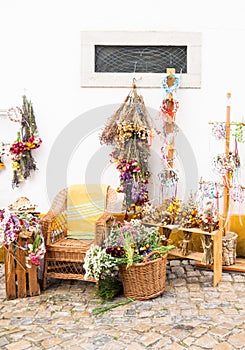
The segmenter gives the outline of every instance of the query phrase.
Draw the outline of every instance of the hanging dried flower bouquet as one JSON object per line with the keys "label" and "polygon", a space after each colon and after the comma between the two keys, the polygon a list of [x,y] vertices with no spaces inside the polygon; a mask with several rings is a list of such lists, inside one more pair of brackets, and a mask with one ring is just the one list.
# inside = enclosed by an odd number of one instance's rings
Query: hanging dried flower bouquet
{"label": "hanging dried flower bouquet", "polygon": [[39,148],[42,142],[41,138],[39,136],[32,104],[31,101],[27,100],[26,96],[23,96],[23,103],[22,108],[18,108],[21,115],[21,130],[22,131],[18,132],[16,141],[12,144],[10,148],[10,152],[12,163],[13,172],[12,187],[14,188],[20,186],[18,185],[30,176],[32,171],[37,170],[36,163],[32,155],[31,151],[37,148]]}
{"label": "hanging dried flower bouquet", "polygon": [[117,191],[125,194],[125,199],[124,201],[126,213],[130,211],[136,211],[136,207],[140,207],[148,201],[148,187],[150,175],[148,160],[149,162],[151,139],[153,135],[151,121],[149,114],[144,103],[143,97],[137,94],[136,86],[134,83],[133,88],[119,108],[109,119],[100,137],[101,144],[109,145],[113,147],[113,151],[111,154],[112,162],[116,162],[116,167],[120,174],[120,185],[117,189]]}

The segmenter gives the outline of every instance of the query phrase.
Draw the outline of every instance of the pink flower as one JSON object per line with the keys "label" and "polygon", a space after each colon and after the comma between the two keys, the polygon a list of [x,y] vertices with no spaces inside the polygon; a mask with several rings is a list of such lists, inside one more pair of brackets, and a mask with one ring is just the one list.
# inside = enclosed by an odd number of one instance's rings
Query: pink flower
{"label": "pink flower", "polygon": [[39,254],[35,255],[34,253],[30,253],[30,259],[32,263],[32,265],[37,266],[41,265],[40,264],[40,258]]}

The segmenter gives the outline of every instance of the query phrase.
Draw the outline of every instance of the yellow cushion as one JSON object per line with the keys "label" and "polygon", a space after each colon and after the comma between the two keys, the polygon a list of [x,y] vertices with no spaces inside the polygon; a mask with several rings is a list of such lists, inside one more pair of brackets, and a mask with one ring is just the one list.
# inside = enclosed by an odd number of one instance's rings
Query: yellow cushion
{"label": "yellow cushion", "polygon": [[68,188],[67,203],[67,234],[68,238],[79,239],[90,239],[88,240],[94,239],[95,235],[95,223],[103,213],[105,209],[106,197],[108,185],[94,184],[75,184],[77,185],[72,185]]}

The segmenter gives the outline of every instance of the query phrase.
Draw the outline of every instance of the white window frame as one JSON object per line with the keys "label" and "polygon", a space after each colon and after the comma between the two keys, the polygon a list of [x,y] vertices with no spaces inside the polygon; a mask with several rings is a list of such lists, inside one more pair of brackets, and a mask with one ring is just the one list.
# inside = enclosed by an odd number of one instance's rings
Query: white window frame
{"label": "white window frame", "polygon": [[137,79],[137,86],[144,88],[162,88],[161,84],[163,77],[166,72],[160,73],[115,73],[95,72],[95,45],[130,45],[141,46],[153,45],[160,46],[187,46],[187,73],[180,74],[180,88],[201,88],[201,59],[202,37],[201,33],[195,32],[139,31],[81,31],[81,87],[131,87],[133,78]]}

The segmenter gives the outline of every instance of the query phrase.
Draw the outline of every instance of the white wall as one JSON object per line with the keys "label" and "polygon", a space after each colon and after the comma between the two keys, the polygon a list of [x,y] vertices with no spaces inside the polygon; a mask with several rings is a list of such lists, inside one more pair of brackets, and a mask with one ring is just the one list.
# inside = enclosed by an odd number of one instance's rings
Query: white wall
{"label": "white wall", "polygon": [[[245,30],[244,14],[245,2],[241,0],[232,3],[227,1],[219,2],[210,1],[200,2],[192,0],[186,1],[152,1],[146,3],[128,0],[121,2],[110,1],[47,0],[38,1],[33,0],[9,1],[0,0],[0,108],[8,108],[21,104],[21,97],[25,91],[28,98],[32,100],[40,135],[44,141],[41,148],[33,152],[39,168],[28,181],[15,190],[11,189],[11,165],[0,172],[0,206],[8,205],[20,196],[26,196],[44,212],[49,208],[50,195],[47,191],[47,165],[52,147],[63,130],[74,120],[85,112],[104,106],[121,103],[129,91],[122,89],[80,89],[80,30],[161,30],[192,31],[203,32],[202,85],[201,90],[178,90],[180,108],[177,117],[177,122],[189,141],[195,154],[200,176],[207,178],[212,176],[210,168],[211,154],[216,152],[218,147],[210,138],[209,120],[224,120],[226,111],[226,92],[232,92],[232,119],[238,121],[245,116],[244,96],[245,60],[244,44]],[[81,138],[80,144],[71,152],[69,165],[67,171],[67,183],[83,181],[87,165],[92,156],[100,149],[98,138],[98,130],[92,130],[90,137]],[[147,106],[157,110],[161,104],[162,94],[161,89],[141,90]],[[1,120],[0,139],[4,142],[11,142],[15,140],[15,124]],[[63,185],[60,180],[63,175],[53,169],[54,183],[54,192]],[[244,146],[239,145],[243,164],[245,164]],[[63,139],[64,143],[69,150],[69,140]],[[63,154],[57,154],[61,162]],[[102,177],[105,181],[108,171]],[[109,156],[106,162],[109,167]]]}

